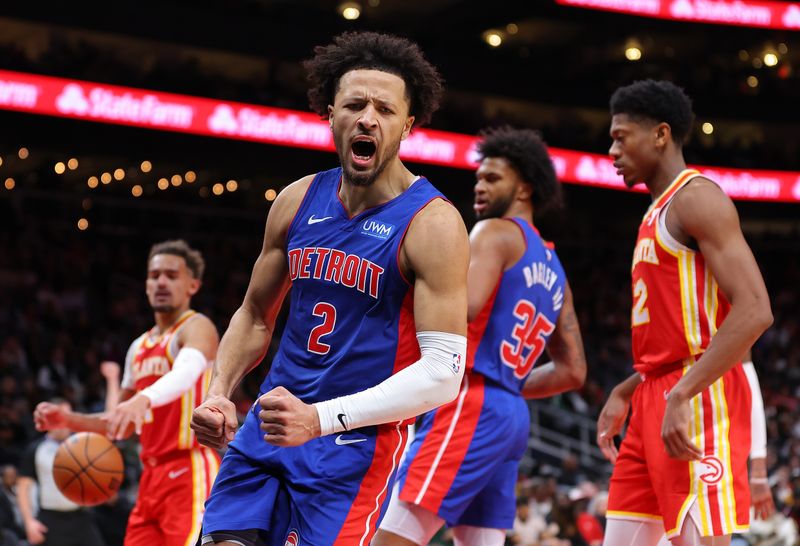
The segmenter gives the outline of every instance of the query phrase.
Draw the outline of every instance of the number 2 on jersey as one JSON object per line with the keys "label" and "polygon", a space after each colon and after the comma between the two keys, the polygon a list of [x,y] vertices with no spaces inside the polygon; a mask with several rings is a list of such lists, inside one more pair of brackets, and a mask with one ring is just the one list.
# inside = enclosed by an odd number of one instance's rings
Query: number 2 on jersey
{"label": "number 2 on jersey", "polygon": [[319,302],[313,308],[312,315],[323,318],[323,323],[313,328],[310,333],[307,346],[308,351],[317,354],[323,355],[328,353],[331,347],[327,344],[320,341],[320,338],[329,334],[333,331],[336,321],[336,308],[331,304],[324,302]]}
{"label": "number 2 on jersey", "polygon": [[[554,331],[555,326],[545,315],[536,313],[535,307],[530,301],[522,299],[517,302],[513,313],[516,318],[520,320],[514,327],[511,334],[513,344],[505,340],[501,344],[500,350],[501,358],[504,364],[514,369],[514,375],[519,379],[525,378],[545,348],[546,338]],[[527,355],[523,355],[523,350],[528,350]]]}
{"label": "number 2 on jersey", "polygon": [[645,306],[647,300],[648,294],[646,283],[640,277],[634,286],[634,294],[635,302],[632,308],[632,326],[638,326],[644,324],[649,323],[650,319],[649,315],[649,311]]}

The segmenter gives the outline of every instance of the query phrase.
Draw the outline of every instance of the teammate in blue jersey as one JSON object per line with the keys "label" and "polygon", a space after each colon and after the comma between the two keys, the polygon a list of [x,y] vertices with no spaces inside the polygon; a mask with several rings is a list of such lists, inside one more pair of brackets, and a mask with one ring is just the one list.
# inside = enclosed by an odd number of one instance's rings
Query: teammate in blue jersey
{"label": "teammate in blue jersey", "polygon": [[[203,515],[202,543],[253,545],[369,545],[385,509],[407,436],[408,419],[456,398],[463,374],[466,354],[468,235],[459,213],[426,179],[412,174],[397,157],[400,145],[415,124],[427,122],[437,107],[443,90],[440,77],[415,44],[403,38],[368,32],[340,34],[330,45],[315,48],[315,56],[305,63],[312,86],[309,95],[312,108],[329,119],[341,167],[302,178],[281,191],[267,218],[263,248],[255,264],[243,304],[234,315],[221,343],[207,400],[193,412],[192,426],[202,444],[219,448],[229,445]],[[277,352],[257,400],[235,438],[236,412],[229,398],[235,385],[265,354],[282,301],[291,287],[289,317]]]}
{"label": "teammate in blue jersey", "polygon": [[[587,369],[570,287],[552,245],[542,239],[533,224],[534,209],[539,211],[560,201],[560,187],[545,145],[534,131],[505,127],[485,132],[477,150],[482,160],[476,174],[474,210],[479,221],[470,234],[471,254],[468,278],[469,300],[469,321],[467,368],[458,399],[424,415],[401,468],[390,506],[373,546],[425,545],[444,523],[453,528],[456,546],[499,546],[505,543],[505,529],[512,527],[515,513],[515,486],[518,464],[526,448],[531,419],[524,398],[542,398],[582,386]],[[546,348],[552,361],[533,367]]]}

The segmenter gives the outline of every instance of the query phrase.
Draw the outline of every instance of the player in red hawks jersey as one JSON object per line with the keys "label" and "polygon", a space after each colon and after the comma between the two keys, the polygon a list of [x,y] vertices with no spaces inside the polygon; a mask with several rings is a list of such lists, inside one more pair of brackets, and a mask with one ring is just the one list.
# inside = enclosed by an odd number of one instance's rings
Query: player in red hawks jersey
{"label": "player in red hawks jersey", "polygon": [[[751,390],[740,362],[746,351],[772,322],[769,299],[760,271],[741,231],[735,207],[719,186],[698,172],[687,169],[681,149],[693,121],[690,98],[671,82],[646,80],[618,89],[611,98],[610,156],[628,188],[643,181],[654,198],[641,223],[632,265],[632,333],[635,374],[613,389],[598,421],[598,445],[615,465],[610,484],[605,542],[606,546],[655,546],[664,532],[675,545],[729,545],[731,534],[748,529],[750,500],[747,476],[747,460],[750,449]],[[630,407],[631,419],[619,452],[613,440],[623,426]]]}
{"label": "player in red hawks jersey", "polygon": [[121,439],[136,431],[140,436],[143,471],[136,504],[130,516],[125,537],[125,546],[192,546],[198,538],[205,502],[219,467],[217,452],[199,445],[190,426],[191,412],[205,397],[219,340],[216,328],[208,318],[190,309],[191,297],[199,290],[204,266],[202,255],[181,240],[154,244],[149,254],[146,292],[155,316],[155,326],[132,343],[127,354],[119,404],[110,412],[93,415],[74,413],[48,403],[40,403],[33,414],[39,431],[65,427],[75,431],[92,431],[106,434],[113,439]]}

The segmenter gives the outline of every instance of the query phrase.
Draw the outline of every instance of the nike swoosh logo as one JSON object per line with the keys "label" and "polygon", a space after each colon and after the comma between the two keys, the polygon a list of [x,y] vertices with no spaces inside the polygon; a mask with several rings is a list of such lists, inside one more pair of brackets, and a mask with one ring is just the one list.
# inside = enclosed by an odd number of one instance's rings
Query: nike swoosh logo
{"label": "nike swoosh logo", "polygon": [[341,435],[338,435],[335,440],[336,445],[345,445],[362,442],[364,442],[368,439],[364,438],[344,439],[343,439]]}
{"label": "nike swoosh logo", "polygon": [[334,218],[331,216],[320,218],[314,218],[314,217],[313,213],[312,215],[308,220],[308,224],[310,225],[325,221]]}
{"label": "nike swoosh logo", "polygon": [[171,479],[175,479],[188,471],[190,469],[187,467],[177,470],[168,472],[168,477]]}
{"label": "nike swoosh logo", "polygon": [[349,430],[345,422],[345,414],[341,413],[337,415],[337,417],[342,426],[345,431]]}

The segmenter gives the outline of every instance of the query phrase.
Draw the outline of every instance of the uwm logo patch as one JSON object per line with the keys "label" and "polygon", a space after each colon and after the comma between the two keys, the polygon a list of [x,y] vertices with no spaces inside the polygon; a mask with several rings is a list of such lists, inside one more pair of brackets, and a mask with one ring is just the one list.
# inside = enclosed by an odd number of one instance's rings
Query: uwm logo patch
{"label": "uwm logo patch", "polygon": [[382,222],[372,219],[366,219],[361,225],[361,233],[363,234],[381,239],[388,239],[394,231],[395,227],[394,225]]}

